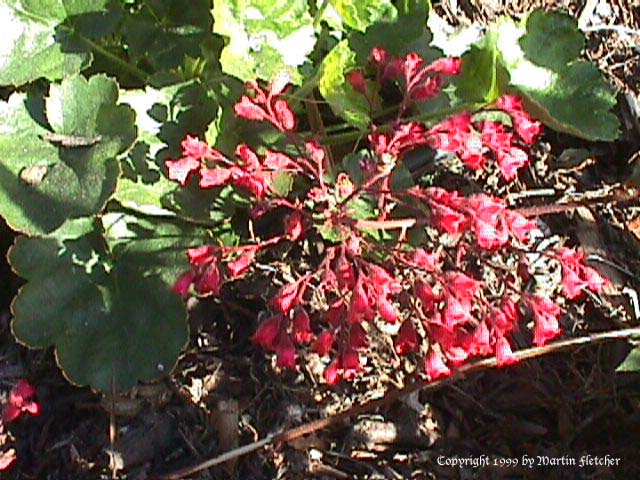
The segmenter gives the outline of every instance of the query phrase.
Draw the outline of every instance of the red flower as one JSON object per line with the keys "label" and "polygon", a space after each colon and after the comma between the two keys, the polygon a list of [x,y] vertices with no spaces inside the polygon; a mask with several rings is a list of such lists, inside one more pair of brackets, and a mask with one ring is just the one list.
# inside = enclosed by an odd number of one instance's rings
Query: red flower
{"label": "red flower", "polygon": [[358,352],[352,348],[347,348],[341,356],[342,377],[346,380],[351,380],[355,378],[356,374],[360,372],[362,368],[360,361]]}
{"label": "red flower", "polygon": [[252,338],[253,342],[262,348],[268,351],[273,351],[276,347],[276,339],[277,339],[281,329],[281,324],[284,318],[282,315],[274,315],[261,322]]}
{"label": "red flower", "polygon": [[294,337],[295,342],[299,344],[304,344],[310,342],[313,336],[311,330],[310,322],[310,318],[305,308],[300,307],[296,311],[293,318],[292,332]]}
{"label": "red flower", "polygon": [[276,363],[279,368],[295,368],[296,360],[296,353],[294,345],[289,335],[285,331],[281,331],[278,341],[275,346],[276,357],[277,359]]}
{"label": "red flower", "polygon": [[284,314],[288,314],[298,301],[299,285],[298,281],[284,286],[283,286],[272,300],[272,305]]}
{"label": "red flower", "polygon": [[457,75],[460,73],[461,65],[461,59],[453,57],[435,59],[427,68],[430,72],[439,73],[446,75]]}
{"label": "red flower", "polygon": [[424,367],[426,373],[432,381],[437,379],[441,377],[449,376],[451,374],[451,370],[447,366],[442,355],[434,349],[431,349],[425,360]]}
{"label": "red flower", "polygon": [[329,366],[325,369],[324,373],[324,377],[327,384],[331,385],[335,385],[339,382],[341,377],[340,372],[340,363],[339,359],[334,359]]}
{"label": "red flower", "polygon": [[8,423],[16,419],[25,413],[35,416],[39,415],[41,411],[41,405],[32,399],[36,394],[36,390],[31,386],[29,382],[23,379],[19,381],[15,387],[10,391],[8,402],[5,406],[2,413],[2,423]]}
{"label": "red flower", "polygon": [[180,295],[184,299],[189,296],[189,291],[191,286],[194,282],[197,276],[195,272],[190,271],[182,274],[176,281],[172,288],[172,290]]}
{"label": "red flower", "polygon": [[335,338],[335,332],[331,331],[324,331],[317,337],[312,347],[312,351],[321,355],[327,355],[331,351]]}
{"label": "red flower", "polygon": [[358,92],[366,96],[366,80],[362,69],[357,69],[348,73],[346,78],[350,85]]}
{"label": "red flower", "polygon": [[508,340],[503,336],[499,336],[497,340],[496,339],[495,351],[497,363],[498,367],[506,366],[517,363],[519,361],[517,357],[513,354],[511,347]]}
{"label": "red flower", "polygon": [[234,111],[237,116],[250,120],[261,121],[269,120],[269,116],[263,108],[256,104],[254,102],[251,98],[245,95],[242,95],[241,100],[234,105]]}
{"label": "red flower", "polygon": [[304,227],[302,214],[298,210],[294,211],[285,218],[285,231],[287,236],[289,240],[294,241],[298,240],[303,236],[304,232]]}
{"label": "red flower", "polygon": [[169,179],[177,181],[183,186],[185,186],[190,175],[194,171],[200,168],[201,162],[195,158],[191,157],[184,157],[177,160],[167,160],[165,164],[168,170],[168,175]]}
{"label": "red flower", "polygon": [[429,272],[434,272],[440,269],[440,264],[439,257],[437,253],[429,252],[422,248],[417,248],[408,255],[408,260],[415,265]]}
{"label": "red flower", "polygon": [[565,296],[570,299],[575,299],[582,295],[583,290],[587,288],[598,294],[607,283],[607,280],[603,277],[594,269],[584,264],[584,253],[573,249],[563,248],[558,250],[563,271],[563,285]]}
{"label": "red flower", "polygon": [[219,259],[215,256],[213,259],[195,281],[195,288],[198,293],[202,295],[209,295],[207,294],[219,295],[222,279],[219,268]]}
{"label": "red flower", "polygon": [[281,99],[275,100],[274,106],[275,118],[276,122],[273,122],[283,131],[291,131],[295,130],[296,126],[296,119],[290,107],[286,101]]}
{"label": "red flower", "polygon": [[187,254],[189,261],[193,266],[202,266],[214,260],[215,258],[216,249],[211,246],[207,245],[188,249]]}
{"label": "red flower", "polygon": [[533,340],[536,345],[542,346],[562,333],[562,329],[559,326],[558,318],[561,313],[561,308],[549,299],[545,297],[536,296],[532,296],[527,299],[533,311],[535,323]]}
{"label": "red flower", "polygon": [[417,351],[419,347],[418,342],[418,335],[412,322],[407,318],[402,324],[395,340],[395,350],[400,355],[404,355],[410,352]]}
{"label": "red flower", "polygon": [[202,188],[208,188],[221,186],[226,184],[231,178],[232,174],[232,170],[227,168],[221,168],[211,169],[204,167],[200,169],[200,179],[199,186]]}
{"label": "red flower", "polygon": [[483,356],[488,355],[493,352],[490,343],[490,333],[486,322],[482,321],[474,330],[473,333],[469,338],[466,345],[466,350],[470,356]]}
{"label": "red flower", "polygon": [[250,249],[241,255],[236,259],[227,263],[227,268],[232,278],[236,278],[242,275],[249,269],[255,258],[255,249]]}

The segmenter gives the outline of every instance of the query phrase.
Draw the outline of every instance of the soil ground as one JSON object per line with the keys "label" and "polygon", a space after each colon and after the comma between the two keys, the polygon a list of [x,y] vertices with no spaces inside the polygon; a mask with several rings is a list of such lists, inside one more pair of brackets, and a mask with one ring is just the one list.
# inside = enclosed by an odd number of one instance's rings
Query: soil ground
{"label": "soil ground", "polygon": [[[622,342],[585,347],[497,371],[489,370],[429,393],[418,392],[283,446],[272,446],[191,476],[195,479],[294,479],[298,478],[377,479],[517,479],[640,479],[640,375],[613,373],[630,348]],[[141,480],[199,462],[281,430],[332,414],[402,386],[412,367],[398,362],[394,368],[403,374],[380,367],[387,360],[372,358],[364,378],[329,389],[313,380],[318,378],[312,357],[306,372],[279,374],[250,341],[261,304],[239,289],[221,302],[208,301],[191,305],[191,341],[170,380],[142,386],[124,397],[109,399],[69,385],[58,371],[51,351],[29,351],[14,344],[9,329],[9,303],[20,283],[1,262],[0,275],[0,391],[19,378],[27,378],[37,387],[43,414],[11,426],[20,462],[6,479],[70,479],[123,478]],[[640,87],[640,4],[636,1],[519,0],[511,1],[434,1],[437,12],[451,24],[485,23],[504,13],[517,17],[537,6],[566,9],[585,23],[589,34],[585,55],[597,63],[619,90],[618,112],[623,130],[619,141],[612,144],[586,142],[548,131],[535,152],[535,160],[521,187],[528,192],[548,188],[577,199],[621,185],[640,186],[640,124],[638,119]],[[637,295],[640,289],[640,211],[638,201],[587,207],[573,212],[543,217],[551,232],[570,237],[572,243],[608,261],[597,265],[612,279],[612,290],[602,299],[592,298],[568,311],[566,323],[577,334],[638,325]],[[479,469],[446,465],[456,459],[491,463]],[[580,465],[580,461],[608,456],[619,465]],[[0,248],[6,251],[12,240],[8,228],[0,226]],[[522,205],[545,204],[545,198],[524,198]],[[523,458],[530,459],[536,467],[522,466]],[[575,155],[576,148],[588,155]],[[601,20],[612,28],[598,26]]]}

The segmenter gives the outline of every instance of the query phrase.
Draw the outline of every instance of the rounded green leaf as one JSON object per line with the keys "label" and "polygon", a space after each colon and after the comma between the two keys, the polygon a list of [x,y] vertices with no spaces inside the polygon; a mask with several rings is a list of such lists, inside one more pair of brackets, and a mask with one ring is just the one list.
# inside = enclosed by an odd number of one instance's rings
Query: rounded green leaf
{"label": "rounded green leaf", "polygon": [[125,262],[115,260],[106,253],[103,240],[90,220],[81,219],[68,222],[53,234],[43,238],[19,237],[10,251],[9,259],[16,272],[29,282],[20,290],[12,305],[13,318],[12,330],[18,340],[30,347],[41,348],[54,346],[57,360],[66,377],[76,385],[89,385],[101,391],[125,390],[133,386],[140,380],[151,380],[162,376],[171,371],[188,337],[185,308],[179,296],[171,291],[160,277],[145,275],[144,269],[131,267]]}
{"label": "rounded green leaf", "polygon": [[[30,234],[42,234],[52,231],[68,219],[100,212],[114,191],[119,171],[117,155],[129,147],[135,136],[132,111],[128,106],[117,105],[118,89],[114,81],[100,74],[88,80],[79,76],[70,77],[59,85],[52,85],[44,112],[41,99],[20,93],[13,94],[7,102],[0,102],[0,213],[13,229]],[[47,120],[53,130],[46,127]]]}
{"label": "rounded green leaf", "polygon": [[319,89],[321,94],[329,104],[334,113],[361,129],[366,129],[369,124],[369,105],[365,97],[353,89],[346,79],[347,73],[356,67],[355,53],[350,49],[348,41],[344,40],[336,45],[323,60],[321,67],[322,74],[319,83]]}
{"label": "rounded green leaf", "polygon": [[228,42],[221,54],[220,61],[224,72],[245,81],[260,79],[268,81],[283,71],[290,73],[293,84],[300,84],[303,79],[299,69],[308,59],[308,55],[312,52],[316,42],[313,20],[308,11],[308,6],[306,0],[216,0],[213,4],[212,14],[214,19],[213,32],[228,38]]}
{"label": "rounded green leaf", "polygon": [[551,128],[589,140],[615,141],[619,133],[619,122],[611,110],[616,104],[614,92],[595,65],[578,58],[584,39],[577,28],[576,21],[562,13],[547,13],[539,10],[532,13],[523,25],[505,17],[490,27],[485,38],[475,45],[462,59],[462,74],[455,82],[456,87],[455,96],[462,101],[481,101],[492,102],[499,96],[509,91],[520,94],[524,99],[528,111]]}
{"label": "rounded green leaf", "polygon": [[92,57],[88,45],[75,35],[75,31],[81,31],[88,36],[96,37],[110,32],[115,25],[120,13],[119,6],[108,0],[3,0],[0,4],[0,23],[3,27],[3,38],[0,44],[0,85],[20,85],[43,77],[49,80],[58,80],[79,72],[90,64]]}
{"label": "rounded green leaf", "polygon": [[331,4],[341,16],[344,23],[353,29],[363,32],[371,25],[378,22],[391,21],[396,18],[397,14],[396,8],[392,4],[390,0],[330,0]]}

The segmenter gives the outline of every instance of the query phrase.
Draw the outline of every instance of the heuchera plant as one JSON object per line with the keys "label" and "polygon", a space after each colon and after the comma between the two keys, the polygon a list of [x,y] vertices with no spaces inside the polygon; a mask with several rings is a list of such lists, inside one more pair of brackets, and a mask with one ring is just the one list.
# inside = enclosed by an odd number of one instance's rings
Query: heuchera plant
{"label": "heuchera plant", "polygon": [[[444,58],[428,63],[416,53],[393,59],[382,48],[374,48],[367,69],[352,70],[347,77],[351,86],[373,106],[374,89],[398,87],[402,96],[396,117],[386,123],[370,125],[367,154],[359,156],[357,175],[335,160],[320,142],[303,138],[295,132],[298,121],[285,97],[288,82],[281,76],[264,88],[253,81],[234,109],[237,116],[253,121],[269,123],[285,136],[292,148],[286,151],[257,151],[241,143],[231,158],[190,135],[182,141],[183,157],[165,162],[171,179],[183,185],[195,180],[203,190],[231,185],[251,200],[253,221],[274,209],[287,210],[280,235],[249,240],[236,246],[205,245],[186,251],[192,268],[180,277],[173,288],[181,295],[218,295],[223,285],[249,273],[258,258],[280,244],[311,239],[324,242],[321,258],[313,265],[295,273],[296,279],[282,286],[270,299],[267,312],[252,338],[257,346],[275,354],[279,368],[295,368],[301,351],[313,351],[327,358],[324,377],[328,385],[353,378],[361,371],[371,329],[378,322],[395,325],[394,343],[397,354],[420,357],[430,380],[443,376],[472,358],[495,355],[500,366],[515,362],[511,335],[533,318],[532,343],[540,346],[561,335],[561,301],[533,285],[525,256],[541,233],[536,221],[508,207],[505,200],[481,193],[466,195],[456,190],[396,181],[406,170],[403,163],[405,153],[423,146],[454,153],[471,170],[484,170],[494,161],[504,181],[512,181],[529,161],[527,149],[539,137],[543,126],[526,112],[519,97],[506,94],[484,109],[505,113],[511,124],[478,118],[470,112],[460,112],[431,126],[409,120],[415,105],[435,99],[449,78],[460,73],[460,59]],[[584,254],[568,247],[543,253],[562,267],[562,293],[566,299],[576,299],[586,290],[600,292],[607,281],[600,274],[584,264]],[[295,178],[296,188],[284,197],[274,187],[275,177],[285,172]],[[491,257],[497,250],[515,266],[508,272],[491,265]],[[416,242],[414,232],[425,232]]]}

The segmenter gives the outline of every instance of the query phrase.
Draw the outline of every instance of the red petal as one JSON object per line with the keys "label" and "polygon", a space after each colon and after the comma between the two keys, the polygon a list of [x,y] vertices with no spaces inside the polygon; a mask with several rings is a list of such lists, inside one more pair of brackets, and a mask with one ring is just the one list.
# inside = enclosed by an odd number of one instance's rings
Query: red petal
{"label": "red petal", "polygon": [[276,315],[261,322],[252,338],[253,342],[262,348],[269,351],[275,350],[275,343],[280,331],[280,325],[283,317],[280,315]]}
{"label": "red petal", "polygon": [[204,167],[200,169],[200,179],[199,186],[202,188],[208,188],[215,187],[223,185],[227,183],[231,177],[232,170],[224,168],[211,169]]}
{"label": "red petal", "polygon": [[234,111],[237,116],[251,120],[261,121],[264,120],[268,120],[269,117],[263,108],[253,103],[253,102],[248,96],[244,95],[240,98],[242,99],[234,105]]}
{"label": "red petal", "polygon": [[177,160],[168,160],[164,163],[168,170],[168,175],[169,179],[177,181],[183,186],[187,183],[187,179],[192,172],[200,167],[201,162],[193,157],[184,157]]}
{"label": "red petal", "polygon": [[296,126],[296,119],[291,109],[286,101],[279,99],[274,104],[274,109],[277,121],[280,127],[285,131],[293,131]]}
{"label": "red petal", "polygon": [[293,322],[292,331],[294,338],[295,342],[299,344],[304,344],[310,342],[313,336],[311,330],[310,322],[310,318],[305,308],[299,308],[294,315]]}
{"label": "red petal", "polygon": [[324,331],[318,336],[312,347],[312,350],[320,355],[326,355],[330,352],[334,342],[335,338],[335,333],[332,331]]}
{"label": "red petal", "polygon": [[303,218],[301,213],[299,211],[295,211],[288,215],[285,219],[285,231],[287,236],[289,240],[293,241],[297,240],[303,236],[304,232]]}
{"label": "red petal", "polygon": [[438,378],[450,375],[451,371],[450,370],[445,363],[443,356],[432,349],[425,360],[425,370],[431,381],[432,380],[436,380]]}
{"label": "red petal", "polygon": [[235,260],[227,263],[227,268],[232,278],[236,278],[242,275],[249,269],[255,258],[255,252],[253,249],[244,253],[239,257]]}
{"label": "red petal", "polygon": [[190,287],[193,283],[196,277],[196,273],[190,271],[182,274],[176,281],[172,288],[173,291],[177,293],[183,298],[187,298],[189,294]]}
{"label": "red petal", "polygon": [[200,294],[205,295],[209,294],[218,295],[220,291],[221,283],[221,277],[218,265],[217,259],[213,260],[200,277],[197,279],[195,287],[196,291]]}

